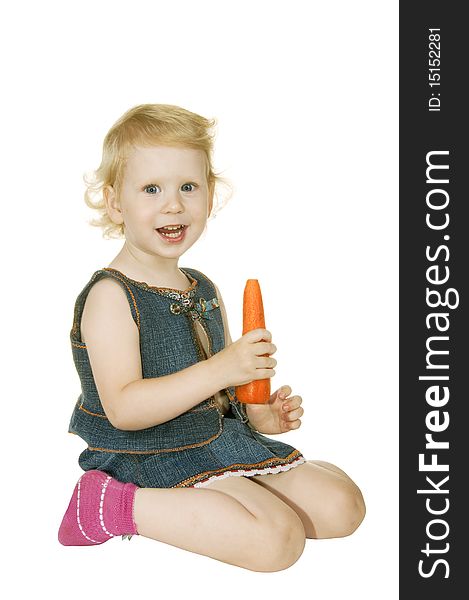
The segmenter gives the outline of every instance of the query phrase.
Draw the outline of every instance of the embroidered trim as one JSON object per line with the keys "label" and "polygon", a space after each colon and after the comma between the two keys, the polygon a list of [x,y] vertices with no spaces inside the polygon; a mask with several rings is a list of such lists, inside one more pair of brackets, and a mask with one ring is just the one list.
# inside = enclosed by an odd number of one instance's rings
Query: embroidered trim
{"label": "embroidered trim", "polygon": [[172,487],[202,487],[217,478],[221,476],[229,476],[227,473],[240,476],[250,476],[270,472],[279,472],[271,470],[274,469],[287,470],[293,465],[299,464],[306,461],[300,451],[294,450],[290,455],[285,458],[275,457],[268,459],[258,463],[250,464],[237,463],[225,468],[206,471],[186,479]]}
{"label": "embroidered trim", "polygon": [[102,269],[104,270],[114,272],[118,274],[129,281],[133,284],[142,289],[165,296],[174,297],[168,294],[176,294],[176,296],[181,295],[181,296],[186,295],[197,287],[198,281],[189,274],[184,269],[180,268],[181,271],[192,280],[191,286],[185,290],[179,290],[175,288],[152,286],[144,282],[137,281],[130,278],[123,273],[116,269],[110,267],[106,267]]}
{"label": "embroidered trim", "polygon": [[171,313],[177,315],[185,313],[189,313],[193,320],[204,318],[205,320],[214,318],[209,314],[211,310],[219,307],[218,299],[215,297],[208,301],[201,297],[198,302],[193,301],[197,291],[198,281],[182,268],[180,270],[193,281],[187,290],[179,290],[175,288],[151,286],[145,282],[139,282],[128,277],[116,269],[108,267],[101,270],[107,271],[112,273],[125,284],[123,278],[140,288],[174,300],[176,300],[169,307]]}
{"label": "embroidered trim", "polygon": [[199,319],[202,324],[202,319],[211,320],[213,319],[213,315],[210,314],[210,311],[220,307],[218,299],[215,297],[208,301],[201,297],[198,302],[194,304],[192,308],[191,315],[194,320]]}
{"label": "embroidered trim", "polygon": [[194,488],[206,487],[215,481],[232,476],[242,476],[251,477],[255,475],[274,474],[287,471],[300,465],[305,463],[307,461],[302,457],[300,457],[292,463],[275,467],[269,467],[261,469],[241,470],[229,471],[222,474],[211,477],[207,480],[194,484]]}

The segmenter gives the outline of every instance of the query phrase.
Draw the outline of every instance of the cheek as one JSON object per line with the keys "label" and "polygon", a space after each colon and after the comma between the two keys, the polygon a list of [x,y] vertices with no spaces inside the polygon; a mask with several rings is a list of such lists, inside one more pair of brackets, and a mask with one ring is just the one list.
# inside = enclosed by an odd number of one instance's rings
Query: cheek
{"label": "cheek", "polygon": [[193,208],[192,212],[194,217],[198,219],[199,220],[206,219],[208,215],[209,207],[207,200],[206,202],[202,202]]}
{"label": "cheek", "polygon": [[142,204],[144,203],[134,206],[132,210],[128,210],[124,213],[124,217],[130,222],[137,223],[146,223],[150,221],[153,223],[155,219],[154,218],[154,212],[149,204]]}

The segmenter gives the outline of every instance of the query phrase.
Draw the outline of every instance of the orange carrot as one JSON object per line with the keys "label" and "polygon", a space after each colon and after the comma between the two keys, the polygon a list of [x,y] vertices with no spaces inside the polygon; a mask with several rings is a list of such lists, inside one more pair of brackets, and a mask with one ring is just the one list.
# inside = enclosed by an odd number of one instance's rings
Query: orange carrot
{"label": "orange carrot", "polygon": [[[265,328],[265,324],[264,311],[261,290],[257,279],[248,279],[245,286],[243,300],[243,335],[249,331],[259,328]],[[270,378],[259,380],[254,380],[246,384],[236,387],[236,394],[239,401],[243,403],[263,404],[268,402],[270,397]],[[262,356],[270,356],[266,354]]]}

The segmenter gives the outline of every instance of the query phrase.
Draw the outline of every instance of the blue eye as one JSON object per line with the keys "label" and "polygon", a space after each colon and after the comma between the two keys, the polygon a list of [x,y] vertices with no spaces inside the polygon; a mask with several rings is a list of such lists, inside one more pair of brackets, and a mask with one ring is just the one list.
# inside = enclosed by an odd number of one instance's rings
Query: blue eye
{"label": "blue eye", "polygon": [[144,188],[144,191],[148,192],[150,194],[154,194],[157,193],[153,190],[158,189],[160,187],[154,184],[150,184]]}
{"label": "blue eye", "polygon": [[[157,189],[161,191],[159,186],[155,184],[150,184],[144,187],[144,191],[148,193],[149,194],[154,195],[157,193]],[[181,186],[181,190],[184,192],[189,192],[194,191],[197,186],[196,184],[190,183],[186,183]]]}

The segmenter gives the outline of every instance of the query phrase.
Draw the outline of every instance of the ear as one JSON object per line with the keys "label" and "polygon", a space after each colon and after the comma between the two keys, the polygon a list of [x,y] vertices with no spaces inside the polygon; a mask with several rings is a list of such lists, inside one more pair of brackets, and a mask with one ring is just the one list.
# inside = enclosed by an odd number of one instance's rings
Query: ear
{"label": "ear", "polygon": [[118,201],[117,195],[113,187],[109,185],[103,186],[103,197],[108,215],[112,222],[116,224],[122,224],[124,220],[119,200]]}

